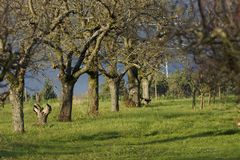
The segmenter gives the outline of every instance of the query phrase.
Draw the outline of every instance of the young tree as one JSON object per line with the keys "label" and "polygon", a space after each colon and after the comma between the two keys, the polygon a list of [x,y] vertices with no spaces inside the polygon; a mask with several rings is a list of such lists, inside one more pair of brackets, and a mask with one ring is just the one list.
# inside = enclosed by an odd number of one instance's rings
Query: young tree
{"label": "young tree", "polygon": [[43,88],[41,92],[41,94],[45,101],[46,100],[57,98],[57,95],[54,90],[52,85],[51,84],[49,80],[46,80]]}
{"label": "young tree", "polygon": [[239,64],[239,33],[238,35],[239,27],[239,14],[240,2],[237,0],[230,1],[224,0],[220,1],[198,0],[196,1],[192,1],[188,6],[188,11],[189,9],[193,12],[192,16],[185,16],[180,17],[183,23],[179,28],[179,34],[182,35],[181,40],[187,51],[193,53],[196,63],[201,62],[202,56],[210,59],[214,59],[218,64],[220,70],[228,69],[228,73],[234,72],[234,77],[239,77],[239,73],[240,69]]}

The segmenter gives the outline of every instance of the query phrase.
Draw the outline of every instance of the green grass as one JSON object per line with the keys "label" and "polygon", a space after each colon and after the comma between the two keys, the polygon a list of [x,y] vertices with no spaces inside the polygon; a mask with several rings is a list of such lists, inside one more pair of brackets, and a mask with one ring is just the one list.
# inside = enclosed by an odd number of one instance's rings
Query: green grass
{"label": "green grass", "polygon": [[179,100],[162,100],[153,102],[151,105],[141,108],[130,108],[122,107],[120,113],[113,113],[109,112],[110,102],[100,102],[100,115],[97,117],[90,117],[86,115],[87,109],[86,102],[75,103],[73,110],[73,122],[67,123],[62,123],[57,121],[57,116],[59,111],[58,102],[50,102],[53,106],[53,113],[50,114],[48,126],[43,127],[35,125],[36,117],[32,110],[32,104],[26,104],[25,110],[25,123],[26,133],[21,135],[17,135],[12,132],[11,119],[11,107],[7,105],[5,108],[0,108],[0,159],[45,160],[43,159],[62,160],[76,159],[87,160],[95,159],[98,160],[119,159],[128,160],[128,159],[135,160],[180,159],[184,160],[201,159],[240,159],[240,131],[235,124],[235,119],[239,116],[236,110],[236,105],[230,100],[224,104],[218,103],[208,107],[204,110],[191,111],[191,100],[185,99]]}

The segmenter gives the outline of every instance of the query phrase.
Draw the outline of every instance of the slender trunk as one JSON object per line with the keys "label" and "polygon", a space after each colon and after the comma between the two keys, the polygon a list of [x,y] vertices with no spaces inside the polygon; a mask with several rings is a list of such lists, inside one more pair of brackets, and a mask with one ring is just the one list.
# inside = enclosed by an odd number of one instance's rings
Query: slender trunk
{"label": "slender trunk", "polygon": [[99,111],[99,94],[98,89],[99,91],[98,72],[96,71],[92,72],[87,73],[89,74],[88,83],[88,103],[89,111],[88,113],[92,115],[97,115]]}
{"label": "slender trunk", "polygon": [[165,68],[166,76],[168,79],[169,75],[168,62],[168,61],[165,62]]}
{"label": "slender trunk", "polygon": [[131,69],[128,71],[128,75],[129,91],[129,101],[131,101],[134,106],[138,107],[142,106],[140,104],[140,86],[138,78],[137,68],[133,68],[135,69]]}
{"label": "slender trunk", "polygon": [[61,110],[59,116],[59,121],[66,122],[71,121],[72,108],[73,96],[73,91],[75,83],[76,82],[72,83],[62,82],[62,97]]}
{"label": "slender trunk", "polygon": [[220,84],[218,88],[218,92],[219,100],[223,99],[222,98],[221,92],[221,88]]}
{"label": "slender trunk", "polygon": [[213,100],[212,101],[214,105],[216,101],[216,90],[214,89],[212,93],[212,98]]}
{"label": "slender trunk", "polygon": [[192,109],[195,110],[196,108],[196,89],[194,87],[192,95]]}
{"label": "slender trunk", "polygon": [[17,78],[16,82],[12,82],[10,86],[10,102],[12,105],[12,111],[13,127],[15,132],[19,133],[23,133],[24,131],[24,114],[23,110],[24,94],[24,80],[25,70],[21,70]]}
{"label": "slender trunk", "polygon": [[113,79],[110,79],[108,80],[110,92],[111,98],[111,111],[114,112],[118,112],[119,110],[119,83],[118,81]]}
{"label": "slender trunk", "polygon": [[204,93],[201,93],[201,98],[200,105],[201,109],[204,109]]}
{"label": "slender trunk", "polygon": [[156,80],[154,85],[155,93],[155,98],[157,101],[158,97],[157,84]]}
{"label": "slender trunk", "polygon": [[41,96],[38,92],[35,96],[36,103],[40,104],[41,102]]}
{"label": "slender trunk", "polygon": [[208,100],[208,105],[210,105],[212,100],[212,95],[211,91],[209,91]]}
{"label": "slender trunk", "polygon": [[240,104],[240,86],[237,86],[236,95],[236,103],[239,104]]}

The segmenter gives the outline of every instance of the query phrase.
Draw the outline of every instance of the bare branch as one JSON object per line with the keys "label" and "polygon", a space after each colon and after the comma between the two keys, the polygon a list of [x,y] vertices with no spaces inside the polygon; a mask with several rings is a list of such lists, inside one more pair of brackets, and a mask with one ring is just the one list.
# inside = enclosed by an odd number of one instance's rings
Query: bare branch
{"label": "bare branch", "polygon": [[38,16],[37,15],[34,9],[32,0],[28,0],[28,6],[32,15],[34,16]]}

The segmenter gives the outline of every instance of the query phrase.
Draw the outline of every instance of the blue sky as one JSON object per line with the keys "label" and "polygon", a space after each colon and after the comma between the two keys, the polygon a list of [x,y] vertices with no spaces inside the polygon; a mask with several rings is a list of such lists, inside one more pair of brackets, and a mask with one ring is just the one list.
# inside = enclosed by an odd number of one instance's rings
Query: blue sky
{"label": "blue sky", "polygon": [[[57,70],[47,69],[43,71],[37,74],[38,75],[34,74],[28,73],[25,79],[26,83],[26,87],[27,91],[31,94],[34,94],[41,90],[43,86],[45,81],[49,79],[52,84],[54,87],[55,92],[59,95],[61,94],[61,84],[58,78],[58,72]],[[74,89],[74,96],[78,96],[87,92],[88,84],[88,76],[89,75],[85,74],[81,76],[80,77],[77,82]],[[101,75],[100,77],[100,83],[103,83],[104,81],[103,77]]]}
{"label": "blue sky", "polygon": [[[39,74],[32,74],[31,72],[27,73],[25,80],[26,84],[27,85],[25,85],[28,92],[29,93],[32,95],[33,94],[35,94],[41,90],[43,86],[45,81],[49,79],[52,84],[54,87],[55,92],[60,96],[62,91],[61,84],[58,78],[58,70],[54,70],[50,68],[48,68],[43,71],[38,73]],[[83,74],[78,80],[74,88],[74,96],[78,96],[83,94],[87,92],[88,84],[88,76],[87,74]],[[177,63],[170,63],[169,66],[169,72],[170,74],[175,71],[182,68],[183,67],[181,64]],[[99,82],[100,84],[104,83],[104,77],[102,76],[99,77]],[[124,79],[127,80],[126,76]]]}

